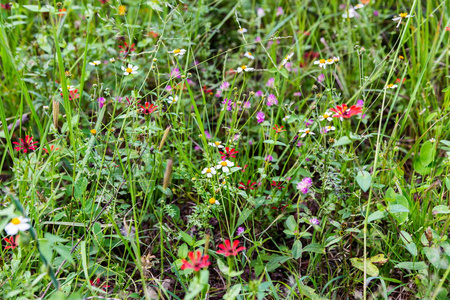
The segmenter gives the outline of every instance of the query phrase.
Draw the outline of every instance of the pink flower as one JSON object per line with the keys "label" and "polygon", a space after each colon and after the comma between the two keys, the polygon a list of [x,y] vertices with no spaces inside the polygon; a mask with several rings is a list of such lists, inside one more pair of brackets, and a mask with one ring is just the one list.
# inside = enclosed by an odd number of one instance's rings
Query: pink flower
{"label": "pink flower", "polygon": [[263,91],[262,90],[258,90],[255,94],[255,96],[260,97],[263,95]]}
{"label": "pink flower", "polygon": [[317,78],[317,81],[321,83],[323,82],[325,78],[324,74],[320,74]]}
{"label": "pink flower", "polygon": [[284,14],[284,11],[282,7],[278,7],[277,10],[276,16],[280,16]]}
{"label": "pink flower", "polygon": [[293,95],[297,97],[299,97],[303,94],[300,92],[295,92]]}
{"label": "pink flower", "polygon": [[310,188],[312,185],[312,179],[308,177],[307,177],[303,179],[302,180],[302,181],[297,184],[297,189],[299,189],[303,194],[307,194],[308,193]]}
{"label": "pink flower", "polygon": [[274,88],[275,78],[271,78],[267,81],[266,85],[267,87]]}
{"label": "pink flower", "polygon": [[231,241],[229,240],[225,240],[225,243],[218,246],[221,250],[218,250],[217,253],[220,254],[224,254],[226,257],[231,256],[237,256],[238,252],[245,250],[245,247],[240,247],[238,248],[239,241],[237,240],[233,242],[233,245],[231,245]]}
{"label": "pink flower", "polygon": [[263,112],[261,111],[259,111],[256,116],[258,124],[259,123],[260,123],[264,122],[265,116]]}
{"label": "pink flower", "polygon": [[275,95],[271,94],[270,93],[267,99],[267,103],[266,103],[269,107],[273,105],[277,105],[278,103],[278,101]]}
{"label": "pink flower", "polygon": [[255,38],[254,42],[260,42],[261,40],[261,36],[260,38],[259,36]]}
{"label": "pink flower", "polygon": [[181,74],[178,68],[173,68],[170,73],[170,77],[181,78]]}
{"label": "pink flower", "polygon": [[223,82],[220,86],[220,90],[224,91],[228,89],[230,86],[229,82]]}
{"label": "pink flower", "polygon": [[39,143],[36,141],[33,142],[33,137],[31,136],[26,135],[25,140],[21,138],[18,140],[20,140],[20,144],[19,142],[14,142],[12,143],[18,146],[14,148],[17,151],[23,150],[23,153],[27,153],[29,151],[34,151],[36,148],[35,144]]}
{"label": "pink flower", "polygon": [[97,100],[99,104],[99,106],[101,109],[104,105],[106,101],[107,100],[103,97],[99,97]]}

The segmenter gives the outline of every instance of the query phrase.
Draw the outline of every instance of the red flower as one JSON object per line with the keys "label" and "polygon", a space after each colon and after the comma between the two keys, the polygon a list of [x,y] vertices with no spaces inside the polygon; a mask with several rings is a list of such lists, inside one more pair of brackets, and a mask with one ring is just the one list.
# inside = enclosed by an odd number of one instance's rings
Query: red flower
{"label": "red flower", "polygon": [[275,188],[282,189],[284,188],[283,183],[284,182],[280,182],[272,181],[271,185],[275,187]]}
{"label": "red flower", "polygon": [[15,249],[18,245],[18,243],[19,235],[16,235],[15,240],[13,236],[10,238],[4,238],[5,241],[9,244],[10,244],[10,246],[6,246],[5,249],[5,250],[10,249]]}
{"label": "red flower", "polygon": [[49,149],[45,148],[43,150],[48,154],[49,152],[53,152],[54,151],[59,150],[59,148],[55,148],[54,144],[53,146],[52,144]]}
{"label": "red flower", "polygon": [[38,143],[38,141],[34,141],[33,143],[33,137],[31,136],[26,135],[25,140],[21,138],[18,140],[20,140],[20,144],[19,142],[14,142],[12,143],[19,146],[13,148],[17,151],[23,150],[24,153],[27,153],[30,149],[30,151],[34,151],[36,148],[36,146],[34,144]]}
{"label": "red flower", "polygon": [[402,81],[403,83],[406,82],[406,78],[403,78],[403,80],[399,79],[401,78],[397,78],[396,81],[396,83],[400,83]]}
{"label": "red flower", "polygon": [[343,105],[339,105],[335,108],[329,109],[332,111],[336,113],[333,117],[338,118],[349,118],[354,115],[356,115],[360,113],[362,113],[362,107],[354,105],[349,108],[348,107],[346,104],[341,104]]}
{"label": "red flower", "polygon": [[107,283],[101,284],[100,279],[100,278],[95,279],[97,280],[90,280],[90,284],[93,286],[98,287],[105,291],[108,290],[106,289],[112,286],[105,284]]}
{"label": "red flower", "polygon": [[244,172],[245,172],[245,171],[248,166],[247,164],[245,165],[243,166],[245,167],[241,167],[238,165],[236,166],[242,168],[242,170],[240,171]]}
{"label": "red flower", "polygon": [[151,37],[156,39],[157,37],[158,39],[158,33],[154,31],[150,31],[148,35],[148,36],[152,36]]}
{"label": "red flower", "polygon": [[189,269],[193,269],[194,271],[198,271],[203,268],[208,267],[211,263],[209,260],[209,255],[202,255],[201,251],[199,249],[195,252],[192,251],[188,253],[189,261],[185,260],[187,259],[182,259],[183,266],[182,264],[181,269],[182,270]]}
{"label": "red flower", "polygon": [[237,150],[236,152],[234,148],[230,149],[231,148],[227,147],[225,148],[225,152],[219,151],[220,154],[222,154],[221,158],[222,160],[226,160],[228,158],[236,158],[235,154],[239,153]]}
{"label": "red flower", "polygon": [[106,4],[109,0],[99,0],[102,4]]}
{"label": "red flower", "polygon": [[239,185],[238,187],[239,189],[243,189],[244,190],[249,189],[253,190],[254,188],[252,187],[258,183],[254,182],[252,184],[251,180],[248,180],[247,184],[242,183],[244,182],[239,182],[240,187]]}
{"label": "red flower", "polygon": [[227,257],[231,255],[232,256],[237,256],[238,252],[245,250],[245,247],[241,247],[237,248],[239,241],[237,240],[234,241],[232,246],[230,240],[225,240],[225,243],[218,246],[221,250],[218,250],[217,253],[219,254],[223,254]]}
{"label": "red flower", "polygon": [[66,13],[67,9],[65,8],[61,8],[63,9],[59,9],[59,11],[58,15],[62,16],[63,15]]}
{"label": "red flower", "polygon": [[153,104],[148,103],[150,102],[145,102],[145,107],[141,105],[140,104],[141,110],[141,112],[144,114],[150,114],[154,112],[156,109],[158,107]]}
{"label": "red flower", "polygon": [[[74,89],[76,90],[72,90],[70,91],[69,89],[69,100],[72,100],[77,99],[81,96],[78,93],[78,89]],[[61,93],[62,98],[63,97],[63,93]]]}
{"label": "red flower", "polygon": [[445,31],[450,31],[450,26],[446,26],[448,27],[445,27]]}
{"label": "red flower", "polygon": [[285,131],[287,130],[283,130],[283,127],[285,126],[281,126],[279,127],[278,125],[274,125],[276,126],[272,128],[274,129],[276,133],[280,133],[284,131]]}
{"label": "red flower", "polygon": [[12,8],[11,4],[7,3],[8,4],[0,4],[1,7],[6,10],[11,10],[11,6]]}
{"label": "red flower", "polygon": [[134,42],[130,47],[127,43],[128,42],[124,42],[124,45],[123,46],[119,46],[120,49],[123,49],[119,52],[122,53],[123,53],[127,54],[136,50],[135,49],[134,46],[135,46]]}

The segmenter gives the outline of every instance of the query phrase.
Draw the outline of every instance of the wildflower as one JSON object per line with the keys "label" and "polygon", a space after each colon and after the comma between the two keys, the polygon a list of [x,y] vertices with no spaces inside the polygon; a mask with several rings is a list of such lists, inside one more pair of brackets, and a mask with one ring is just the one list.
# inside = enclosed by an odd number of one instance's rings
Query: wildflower
{"label": "wildflower", "polygon": [[242,67],[237,67],[239,68],[235,71],[238,73],[245,72],[250,72],[254,70],[254,68],[250,68],[245,65],[240,66]]}
{"label": "wildflower", "polygon": [[317,81],[321,83],[325,80],[325,75],[324,74],[320,74],[317,78]]}
{"label": "wildflower", "polygon": [[343,105],[339,105],[335,108],[329,109],[337,114],[333,115],[333,117],[337,118],[338,116],[341,120],[342,122],[343,118],[349,118],[354,115],[356,115],[362,112],[362,108],[359,106],[354,105],[349,108],[348,107],[346,104],[341,104]]}
{"label": "wildflower", "polygon": [[104,105],[106,101],[104,97],[99,97],[97,100],[99,104],[99,106],[101,109]]}
{"label": "wildflower", "polygon": [[239,28],[238,30],[238,34],[239,33],[243,34],[247,32],[247,29],[245,28]]}
{"label": "wildflower", "polygon": [[274,159],[272,155],[267,155],[264,160],[268,162],[274,161],[272,160]]}
{"label": "wildflower", "polygon": [[396,83],[401,83],[402,81],[402,83],[406,82],[406,78],[402,78],[404,79],[402,80],[399,78],[397,78],[396,81]]}
{"label": "wildflower", "polygon": [[303,194],[307,194],[312,185],[312,179],[308,177],[304,178],[303,177],[302,181],[297,184],[297,189],[299,189]]}
{"label": "wildflower", "polygon": [[281,121],[285,122],[289,119],[290,115],[287,115],[281,119],[283,120]]}
{"label": "wildflower", "polygon": [[89,64],[93,66],[97,66],[101,64],[101,61],[95,60],[97,61],[89,62]]}
{"label": "wildflower", "polygon": [[450,26],[446,26],[445,29],[445,31],[449,31],[450,33]]}
{"label": "wildflower", "polygon": [[403,19],[405,19],[413,17],[414,16],[407,14],[409,13],[400,13],[398,17],[397,16],[392,19],[392,20],[396,22],[398,21],[398,23],[396,27],[397,28],[399,27]]}
{"label": "wildflower", "polygon": [[299,133],[303,133],[301,135],[301,137],[305,137],[307,135],[315,135],[314,131],[313,133],[309,128],[305,128],[307,129],[299,130]]}
{"label": "wildflower", "polygon": [[98,287],[105,291],[108,290],[106,289],[112,286],[108,285],[106,284],[108,283],[101,283],[100,278],[95,279],[97,280],[91,280],[89,281],[92,286]]}
{"label": "wildflower", "polygon": [[307,127],[311,126],[314,122],[314,120],[312,119],[310,119],[304,122],[306,127]]}
{"label": "wildflower", "polygon": [[174,49],[173,51],[169,51],[169,53],[173,53],[175,55],[173,56],[178,56],[182,57],[186,52],[186,50],[184,49]]}
{"label": "wildflower", "polygon": [[222,103],[224,106],[225,108],[226,106],[227,111],[231,111],[233,107],[233,101],[232,103],[231,99],[225,98],[222,102]]}
{"label": "wildflower", "polygon": [[260,97],[264,95],[262,94],[264,94],[262,90],[258,90],[255,94],[256,97]]}
{"label": "wildflower", "polygon": [[432,138],[428,140],[432,143],[433,143],[437,140],[434,138]]}
{"label": "wildflower", "polygon": [[325,70],[327,63],[328,62],[324,59],[319,59],[321,60],[314,61],[315,66],[316,65],[318,64],[320,68],[324,68]]}
{"label": "wildflower", "polygon": [[317,218],[313,217],[314,218],[309,219],[309,222],[313,225],[319,225],[320,223],[320,222]]}
{"label": "wildflower", "polygon": [[278,101],[275,95],[273,94],[269,94],[268,98],[267,99],[267,106],[278,105]]}
{"label": "wildflower", "polygon": [[240,153],[233,148],[226,147],[224,152],[219,151],[220,154],[222,154],[221,158],[222,160],[226,160],[226,158],[236,158],[235,154]]}
{"label": "wildflower", "polygon": [[178,100],[178,96],[172,97],[173,96],[169,96],[167,100],[168,103],[171,104],[175,104]]}
{"label": "wildflower", "polygon": [[158,106],[154,105],[155,104],[150,104],[150,102],[145,102],[144,106],[140,105],[141,109],[141,113],[146,114],[150,114],[154,112]]}
{"label": "wildflower", "polygon": [[286,186],[283,186],[283,182],[279,181],[280,182],[272,181],[271,185],[276,188],[280,190],[284,188]]}
{"label": "wildflower", "polygon": [[332,58],[335,63],[339,62],[340,61],[340,57],[338,56],[339,57],[334,57]]}
{"label": "wildflower", "polygon": [[204,168],[201,173],[204,174],[206,174],[207,177],[210,178],[214,175],[216,174],[216,170],[215,167],[210,167],[212,168]]}
{"label": "wildflower", "polygon": [[284,14],[284,11],[282,7],[278,7],[277,9],[276,16],[280,16]]}
{"label": "wildflower", "polygon": [[236,233],[238,236],[243,234],[245,232],[245,228],[241,226],[240,227],[239,226],[236,232]]}
{"label": "wildflower", "polygon": [[270,88],[274,88],[275,78],[269,78],[268,82],[267,80],[266,86]]}
{"label": "wildflower", "polygon": [[404,60],[404,56],[401,55],[400,54],[398,58],[401,60]]}
{"label": "wildflower", "polygon": [[255,58],[252,54],[251,52],[245,52],[244,56],[250,59],[254,60]]}
{"label": "wildflower", "polygon": [[397,88],[397,85],[393,84],[389,84],[384,88],[387,89],[393,89]]}
{"label": "wildflower", "polygon": [[123,66],[120,68],[125,72],[122,74],[127,76],[131,74],[137,74],[136,70],[140,67],[136,66],[133,66],[132,64],[128,64],[127,68],[126,68]]}
{"label": "wildflower", "polygon": [[225,146],[221,145],[221,142],[219,141],[215,141],[217,142],[212,142],[208,143],[210,146],[218,148],[222,148]]}
{"label": "wildflower", "polygon": [[135,45],[134,43],[129,46],[127,42],[124,42],[124,46],[119,46],[119,48],[123,49],[119,52],[121,53],[123,53],[127,54],[136,50],[135,49],[134,47]]}
{"label": "wildflower", "polygon": [[230,171],[229,167],[233,167],[234,165],[234,163],[228,160],[223,160],[225,161],[219,161],[217,167],[216,165],[216,169],[223,169],[221,170],[225,173],[229,173]]}
{"label": "wildflower", "polygon": [[243,103],[243,107],[246,109],[250,109],[251,107],[251,102],[250,101],[246,101]]}
{"label": "wildflower", "polygon": [[11,10],[12,5],[9,3],[5,3],[7,4],[0,4],[0,6],[3,8],[1,9],[7,10]]}
{"label": "wildflower", "polygon": [[226,257],[231,256],[237,256],[238,252],[245,250],[245,247],[237,247],[239,243],[238,239],[234,241],[232,246],[230,240],[225,240],[224,244],[220,244],[218,247],[222,250],[218,250],[217,253],[218,254],[224,254]]}
{"label": "wildflower", "polygon": [[332,121],[332,116],[331,118],[332,113],[328,111],[326,112],[320,116],[319,117],[319,121],[322,121],[326,119],[328,121]]}
{"label": "wildflower", "polygon": [[244,182],[239,182],[239,184],[238,188],[241,189],[245,190],[249,189],[254,190],[254,187],[252,187],[258,183],[254,182],[251,182],[251,180],[249,180],[248,179],[247,184],[242,183]]}
{"label": "wildflower", "polygon": [[216,204],[216,205],[220,205],[220,202],[214,198],[213,197],[209,199],[208,202],[213,205]]}
{"label": "wildflower", "polygon": [[261,111],[260,111],[256,114],[257,122],[260,123],[264,122],[265,116],[263,112]]}
{"label": "wildflower", "polygon": [[259,37],[259,36],[255,38],[254,42],[260,42],[262,40],[261,37]]}
{"label": "wildflower", "polygon": [[230,86],[229,82],[223,82],[220,86],[220,90],[224,91],[228,89]]}
{"label": "wildflower", "polygon": [[115,61],[115,58],[111,58],[108,60],[112,63],[116,62]]}
{"label": "wildflower", "polygon": [[322,133],[326,133],[330,131],[334,131],[336,128],[333,126],[326,126],[322,128]]}
{"label": "wildflower", "polygon": [[286,55],[284,59],[282,60],[281,65],[282,66],[284,66],[294,54],[295,53],[291,53],[287,55]]}
{"label": "wildflower", "polygon": [[364,105],[364,101],[362,100],[357,100],[357,102],[356,106],[362,107]]}
{"label": "wildflower", "polygon": [[13,237],[8,238],[4,238],[4,241],[8,244],[10,244],[4,248],[6,249],[4,250],[11,249],[15,249],[18,245],[19,236],[18,234],[15,238]]}
{"label": "wildflower", "polygon": [[211,135],[208,131],[204,131],[205,135],[207,139],[211,139]]}
{"label": "wildflower", "polygon": [[11,222],[7,224],[4,228],[7,234],[12,236],[16,235],[19,231],[25,231],[29,229],[30,229],[29,219],[28,219],[21,216],[12,219]]}
{"label": "wildflower", "polygon": [[122,5],[121,5],[118,7],[118,11],[119,15],[124,16],[126,12],[126,6]]}
{"label": "wildflower", "polygon": [[260,18],[264,17],[265,15],[264,9],[262,8],[258,8],[257,11],[257,16]]}
{"label": "wildflower", "polygon": [[[181,74],[178,68],[173,68],[170,73],[170,77],[181,78]],[[203,87],[206,88],[206,86]]]}
{"label": "wildflower", "polygon": [[53,152],[59,150],[59,148],[55,148],[54,144],[53,146],[52,144],[49,149],[45,148],[43,149],[45,153],[46,151],[47,155],[48,153]]}
{"label": "wildflower", "polygon": [[182,264],[181,269],[181,270],[190,269],[192,269],[197,272],[198,271],[203,268],[207,267],[211,264],[209,260],[209,255],[202,255],[201,251],[199,250],[198,250],[194,252],[192,251],[188,253],[189,261],[185,260],[187,259],[182,259],[183,266]]}
{"label": "wildflower", "polygon": [[97,130],[95,129],[91,129],[90,132],[91,134],[95,135],[97,132]]}
{"label": "wildflower", "polygon": [[276,133],[280,133],[284,131],[285,131],[287,130],[283,130],[283,127],[285,126],[280,126],[280,127],[277,125],[276,125],[272,128],[274,129]]}
{"label": "wildflower", "polygon": [[300,92],[295,92],[293,95],[294,96],[299,97],[303,94]]}
{"label": "wildflower", "polygon": [[25,140],[21,138],[20,139],[19,138],[20,142],[14,142],[12,143],[18,146],[14,148],[17,151],[23,150],[23,153],[27,153],[29,151],[34,151],[36,148],[35,144],[39,143],[37,142],[39,141],[33,141],[33,137],[28,135],[26,135],[25,138]]}
{"label": "wildflower", "polygon": [[379,11],[378,10],[374,10],[374,12],[373,13],[375,17],[378,17],[379,15]]}
{"label": "wildflower", "polygon": [[[67,85],[67,89],[70,93],[70,91],[74,91],[75,89],[75,87],[70,85]],[[62,93],[63,89],[61,86],[59,89]]]}

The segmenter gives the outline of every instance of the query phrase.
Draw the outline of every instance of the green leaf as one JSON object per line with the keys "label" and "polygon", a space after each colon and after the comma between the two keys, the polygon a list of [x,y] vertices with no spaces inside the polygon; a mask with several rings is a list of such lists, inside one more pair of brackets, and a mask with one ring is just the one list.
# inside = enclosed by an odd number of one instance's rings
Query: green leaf
{"label": "green leaf", "polygon": [[222,261],[223,260],[218,259],[217,262],[218,262],[218,266],[221,272],[225,275],[231,277],[235,277],[240,275],[244,272],[242,271],[230,271],[229,267],[225,265]]}
{"label": "green leaf", "polygon": [[67,242],[67,240],[55,235],[51,234],[47,232],[44,235],[45,239],[52,245],[58,242],[63,243]]}
{"label": "green leaf", "polygon": [[372,179],[371,174],[366,171],[360,171],[357,173],[356,180],[361,189],[365,192],[367,192],[367,191],[370,187]]}
{"label": "green leaf", "polygon": [[399,213],[404,212],[408,213],[409,211],[410,210],[402,205],[398,204],[393,204],[395,205],[390,205],[390,210],[389,208],[390,213]]}
{"label": "green leaf", "polygon": [[396,265],[395,264],[395,268],[405,269],[410,270],[423,270],[428,268],[427,264],[425,262],[421,261],[417,262],[403,262]]}
{"label": "green leaf", "polygon": [[344,136],[342,137],[333,144],[333,148],[334,147],[350,144],[352,143],[352,140],[346,136]]}
{"label": "green leaf", "polygon": [[283,263],[290,259],[291,259],[291,257],[283,256],[277,256],[273,258],[267,263],[266,268],[268,272],[271,272],[275,270]]}
{"label": "green leaf", "polygon": [[244,223],[251,214],[253,211],[252,209],[246,208],[240,213],[240,215],[236,224],[236,228]]}
{"label": "green leaf", "polygon": [[427,166],[433,161],[435,153],[435,147],[434,143],[430,142],[431,141],[427,141],[421,146],[420,153],[420,161],[423,166]]}
{"label": "green leaf", "polygon": [[207,287],[208,284],[209,274],[208,270],[201,270],[200,272],[200,276],[195,276],[191,282],[189,286],[188,291],[185,296],[184,300],[190,300],[194,299],[197,295],[201,293],[203,289]]}
{"label": "green leaf", "polygon": [[[366,262],[366,271],[370,276],[377,277],[379,274],[379,269],[373,263],[368,260]],[[353,267],[354,267],[364,272],[364,262],[362,258],[351,258],[350,261]]]}
{"label": "green leaf", "polygon": [[440,246],[436,246],[432,247],[425,247],[423,248],[423,252],[427,258],[433,265],[434,267],[439,268],[440,268],[441,262],[441,253]]}
{"label": "green leaf", "polygon": [[300,240],[296,240],[293,245],[291,253],[295,259],[299,259],[301,257],[302,253],[302,244]]}
{"label": "green leaf", "polygon": [[286,144],[279,141],[268,140],[264,140],[266,141],[263,141],[263,143],[270,144],[278,145],[282,146],[286,146]]}
{"label": "green leaf", "polygon": [[188,245],[185,243],[183,243],[178,249],[178,257],[182,258],[186,258],[188,254]]}
{"label": "green leaf", "polygon": [[371,213],[368,218],[368,223],[370,223],[370,222],[384,218],[387,214],[388,213],[380,211],[376,211],[372,213]]}
{"label": "green leaf", "polygon": [[192,245],[193,241],[192,237],[186,233],[182,231],[179,232],[182,238],[188,245]]}
{"label": "green leaf", "polygon": [[147,1],[146,4],[148,5],[154,10],[162,12],[163,10],[161,6],[159,5],[158,1],[153,0],[151,1]]}
{"label": "green leaf", "polygon": [[74,192],[74,196],[77,200],[81,198],[82,198],[82,196],[87,187],[88,183],[88,182],[87,178],[83,177],[82,177],[75,183]]}
{"label": "green leaf", "polygon": [[61,291],[57,291],[51,295],[48,299],[51,300],[66,300],[66,295]]}
{"label": "green leaf", "polygon": [[312,243],[310,244],[309,244],[305,247],[303,249],[304,252],[312,252],[314,253],[325,254],[325,248],[321,245],[317,243]]}
{"label": "green leaf", "polygon": [[53,247],[56,252],[61,255],[61,257],[68,261],[70,263],[74,265],[75,263],[73,259],[72,254],[69,252],[71,251],[70,247],[65,246],[61,245],[55,245]]}
{"label": "green leaf", "polygon": [[297,222],[295,220],[294,215],[293,217],[292,215],[288,217],[285,223],[289,230],[293,231],[297,230]]}
{"label": "green leaf", "polygon": [[224,295],[223,299],[228,300],[234,300],[239,294],[242,288],[242,285],[240,284],[236,284]]}
{"label": "green leaf", "polygon": [[435,207],[434,207],[432,211],[432,212],[434,215],[437,214],[449,214],[450,212],[450,210],[448,206],[444,205],[439,205]]}

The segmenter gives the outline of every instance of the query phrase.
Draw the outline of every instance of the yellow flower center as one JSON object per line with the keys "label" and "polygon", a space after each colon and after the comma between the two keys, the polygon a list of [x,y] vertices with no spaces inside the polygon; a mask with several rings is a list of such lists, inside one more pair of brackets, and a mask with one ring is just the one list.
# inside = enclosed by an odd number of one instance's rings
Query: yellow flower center
{"label": "yellow flower center", "polygon": [[122,5],[120,5],[119,8],[119,15],[123,15],[122,16],[125,14],[126,10],[126,6]]}
{"label": "yellow flower center", "polygon": [[206,173],[211,173],[211,169],[209,168],[207,168]]}
{"label": "yellow flower center", "polygon": [[305,130],[305,133],[309,134],[310,130]]}
{"label": "yellow flower center", "polygon": [[328,59],[327,62],[333,62],[333,59]]}
{"label": "yellow flower center", "polygon": [[173,52],[176,54],[181,52],[181,50],[179,49],[175,49]]}
{"label": "yellow flower center", "polygon": [[227,162],[226,161],[222,161],[220,164],[223,166],[227,166]]}
{"label": "yellow flower center", "polygon": [[401,55],[400,54],[399,59],[403,60],[405,58]]}
{"label": "yellow flower center", "polygon": [[242,65],[241,68],[244,70],[247,68],[246,65]]}
{"label": "yellow flower center", "polygon": [[402,18],[403,18],[407,17],[408,14],[406,13],[401,13],[398,15]]}
{"label": "yellow flower center", "polygon": [[216,199],[214,198],[210,198],[209,201],[210,204],[215,204],[216,203]]}
{"label": "yellow flower center", "polygon": [[96,132],[96,129],[93,129],[89,131],[93,134],[96,134],[97,130]]}
{"label": "yellow flower center", "polygon": [[330,117],[329,116],[328,114],[324,114],[323,117],[324,118],[326,119]]}
{"label": "yellow flower center", "polygon": [[216,141],[215,144],[217,146],[218,146],[222,143],[220,141]]}
{"label": "yellow flower center", "polygon": [[249,52],[247,52],[247,55],[251,56],[252,54]]}
{"label": "yellow flower center", "polygon": [[393,87],[393,84],[390,84],[386,87],[390,88]]}
{"label": "yellow flower center", "polygon": [[18,219],[20,218],[13,218],[11,221],[12,224],[17,225],[21,223],[22,222]]}
{"label": "yellow flower center", "polygon": [[322,64],[323,64],[327,61],[325,59],[321,59],[318,61]]}
{"label": "yellow flower center", "polygon": [[126,68],[126,70],[124,70],[128,73],[131,73],[133,71],[132,68]]}

